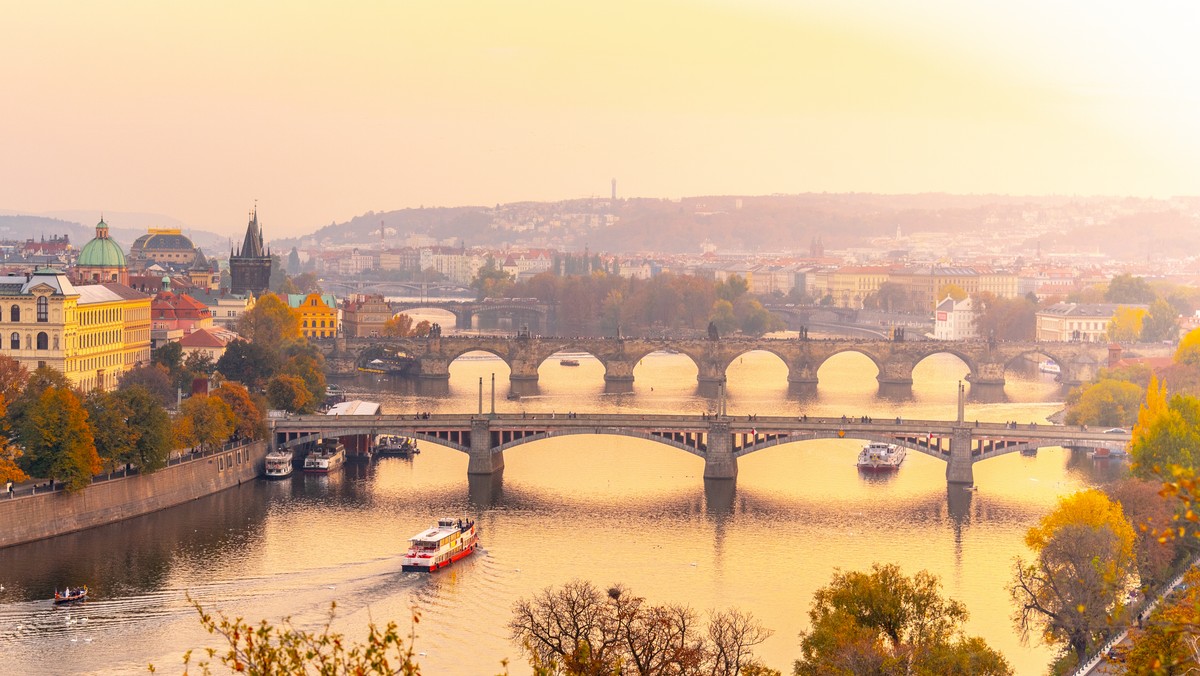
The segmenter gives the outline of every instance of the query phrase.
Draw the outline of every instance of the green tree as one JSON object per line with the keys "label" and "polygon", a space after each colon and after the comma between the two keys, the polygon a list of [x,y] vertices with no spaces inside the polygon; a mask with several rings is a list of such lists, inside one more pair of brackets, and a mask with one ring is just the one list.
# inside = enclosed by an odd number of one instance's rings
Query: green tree
{"label": "green tree", "polygon": [[172,384],[168,369],[161,364],[152,363],[135,367],[126,372],[119,381],[118,388],[122,390],[135,386],[142,387],[152,394],[163,407],[172,407],[176,402],[177,393]]}
{"label": "green tree", "polygon": [[1131,434],[1130,450],[1134,463],[1132,469],[1137,476],[1148,478],[1158,474],[1173,466],[1192,468],[1198,467],[1200,447],[1200,401],[1194,397],[1178,395],[1168,400],[1165,388],[1153,377],[1146,391],[1146,399],[1140,410]]}
{"label": "green tree", "polygon": [[11,481],[17,482],[25,480],[27,476],[20,467],[19,460],[23,454],[22,450],[10,441],[12,430],[8,417],[8,403],[20,395],[28,380],[28,373],[20,363],[8,356],[0,355],[0,483]]}
{"label": "green tree", "polygon": [[242,314],[238,322],[238,333],[249,341],[262,344],[267,349],[278,350],[284,342],[302,340],[302,335],[299,320],[296,313],[278,295],[268,293],[259,298],[252,309]]}
{"label": "green tree", "polygon": [[181,370],[183,365],[183,359],[182,346],[177,342],[168,342],[155,349],[151,356],[154,363],[164,365],[173,376]]}
{"label": "green tree", "polygon": [[1105,378],[1083,387],[1078,397],[1073,397],[1068,407],[1065,422],[1071,425],[1085,425],[1109,427],[1129,427],[1136,421],[1139,407],[1144,399],[1144,389],[1133,383]]}
{"label": "green tree", "polygon": [[729,301],[722,299],[714,301],[710,315],[710,321],[716,324],[718,330],[721,335],[725,335],[732,334],[737,326],[737,319],[734,313],[733,304]]}
{"label": "green tree", "polygon": [[979,292],[972,298],[972,309],[975,316],[976,331],[981,338],[1012,341],[1032,340],[1035,334],[1037,305],[1026,298],[998,298],[989,292]]}
{"label": "green tree", "polygon": [[515,282],[514,276],[498,267],[493,257],[488,255],[484,264],[478,271],[475,278],[470,282],[470,287],[476,291],[476,300],[482,300],[489,298],[498,298],[509,297]]}
{"label": "green tree", "polygon": [[315,272],[305,272],[295,276],[291,279],[292,283],[296,290],[296,293],[305,294],[315,293],[319,294],[323,293],[323,289],[320,283],[320,279]]}
{"label": "green tree", "polygon": [[786,326],[783,320],[764,308],[757,299],[743,298],[734,305],[734,312],[741,330],[745,334],[758,337],[768,332],[783,330]]}
{"label": "green tree", "polygon": [[306,413],[314,411],[316,403],[313,398],[304,381],[299,377],[288,375],[277,375],[267,383],[266,394],[272,408],[299,413]]}
{"label": "green tree", "polygon": [[1120,506],[1095,488],[1061,498],[1057,507],[1026,533],[1026,543],[1035,554],[1033,562],[1017,559],[1010,591],[1015,607],[1014,621],[1023,641],[1033,635],[1067,650],[1074,664],[1082,663],[1091,649],[1105,641],[1113,627],[1113,618],[1122,616],[1124,595],[1133,568],[1135,535]]}
{"label": "green tree", "polygon": [[241,383],[253,391],[262,391],[270,378],[277,374],[282,366],[282,359],[277,350],[271,349],[264,343],[251,342],[244,340],[236,340],[228,344],[225,351],[216,364],[216,369],[227,379]]}
{"label": "green tree", "polygon": [[883,282],[877,290],[869,294],[863,301],[864,308],[878,310],[886,312],[897,312],[910,309],[911,305],[910,299],[903,286],[894,282]]}
{"label": "green tree", "polygon": [[715,291],[716,296],[721,299],[732,303],[747,293],[749,289],[749,284],[747,280],[739,275],[734,274],[727,277],[724,281],[717,283]]}
{"label": "green tree", "polygon": [[134,464],[143,472],[152,472],[165,467],[171,451],[173,441],[171,420],[157,396],[140,385],[131,385],[118,391],[117,397],[129,414],[125,422],[132,433],[132,445],[124,461]]}
{"label": "green tree", "polygon": [[102,469],[87,413],[77,395],[69,388],[50,386],[42,391],[26,410],[19,433],[26,455],[22,458],[23,469],[32,476],[52,478],[63,482],[68,490],[75,491],[90,485],[92,476]]}
{"label": "green tree", "polygon": [[281,371],[282,375],[295,376],[303,381],[313,403],[315,405],[323,401],[325,396],[326,384],[323,367],[323,360],[318,352],[315,356],[308,354],[298,354],[288,359]]}
{"label": "green tree", "polygon": [[980,639],[965,637],[962,626],[969,616],[964,605],[957,601],[942,597],[940,579],[924,570],[908,578],[893,564],[875,564],[870,572],[836,572],[830,584],[815,593],[809,613],[811,630],[801,634],[801,658],[793,665],[796,676],[835,674],[1011,674],[1011,669],[1003,657]]}
{"label": "green tree", "polygon": [[1104,295],[1105,302],[1111,303],[1144,304],[1152,303],[1157,295],[1144,278],[1133,276],[1129,274],[1122,274],[1111,279]]}
{"label": "green tree", "polygon": [[209,450],[221,446],[232,434],[235,428],[234,415],[228,404],[218,397],[203,395],[195,395],[184,401],[176,421],[174,436],[182,445],[198,446],[203,450]]}
{"label": "green tree", "polygon": [[1142,342],[1175,341],[1179,336],[1178,313],[1166,300],[1158,299],[1152,303],[1143,321],[1142,332],[1140,338]]}
{"label": "green tree", "polygon": [[101,460],[111,467],[125,463],[132,453],[135,433],[128,424],[132,413],[116,392],[108,393],[97,390],[85,395],[84,404],[93,433],[96,450]]}

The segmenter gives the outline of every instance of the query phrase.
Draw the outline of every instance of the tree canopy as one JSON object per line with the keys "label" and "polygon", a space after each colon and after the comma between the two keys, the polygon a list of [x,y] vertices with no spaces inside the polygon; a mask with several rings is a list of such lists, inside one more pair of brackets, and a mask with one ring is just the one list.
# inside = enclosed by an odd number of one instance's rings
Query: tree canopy
{"label": "tree canopy", "polygon": [[1014,621],[1023,641],[1034,635],[1063,648],[1075,664],[1081,663],[1092,648],[1103,643],[1112,628],[1111,618],[1121,615],[1125,591],[1134,568],[1135,535],[1120,506],[1095,488],[1061,498],[1057,507],[1027,532],[1025,542],[1036,555],[1031,563],[1018,558],[1014,565],[1014,578],[1009,590],[1015,606]]}
{"label": "tree canopy", "polygon": [[1011,668],[1003,657],[980,639],[965,637],[962,627],[968,617],[965,605],[942,596],[939,578],[924,570],[908,578],[895,564],[874,564],[870,572],[836,572],[831,583],[815,592],[809,614],[811,630],[801,634],[802,657],[794,663],[795,676],[874,673],[879,674],[1012,674]]}
{"label": "tree canopy", "polygon": [[284,342],[302,339],[299,319],[296,314],[285,301],[275,294],[269,293],[259,298],[252,309],[242,314],[238,322],[238,333],[249,341],[262,344],[270,349],[278,349]]}
{"label": "tree canopy", "polygon": [[79,398],[71,388],[50,386],[42,390],[29,404],[25,410],[19,428],[19,438],[25,450],[24,464],[26,473],[40,477],[49,477],[63,482],[68,490],[79,490],[90,485],[92,476],[101,471],[101,459],[97,453],[92,429],[88,422],[88,415]]}

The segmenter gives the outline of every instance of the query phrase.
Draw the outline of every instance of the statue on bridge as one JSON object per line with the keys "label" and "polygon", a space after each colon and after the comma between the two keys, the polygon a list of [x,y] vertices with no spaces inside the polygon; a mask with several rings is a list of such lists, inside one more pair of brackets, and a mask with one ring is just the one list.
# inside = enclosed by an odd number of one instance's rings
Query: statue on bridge
{"label": "statue on bridge", "polygon": [[718,329],[714,321],[710,321],[707,328],[708,340],[715,341],[719,340],[719,334]]}

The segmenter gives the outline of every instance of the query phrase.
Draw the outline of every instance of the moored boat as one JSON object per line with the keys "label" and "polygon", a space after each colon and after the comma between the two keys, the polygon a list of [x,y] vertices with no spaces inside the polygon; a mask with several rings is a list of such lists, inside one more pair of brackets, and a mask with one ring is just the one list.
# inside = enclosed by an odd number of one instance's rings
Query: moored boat
{"label": "moored boat", "polygon": [[410,548],[402,559],[402,570],[412,572],[433,572],[473,553],[478,545],[478,536],[474,521],[469,520],[446,518],[439,518],[437,525],[410,538]]}
{"label": "moored boat", "polygon": [[381,435],[376,439],[375,456],[409,457],[420,452],[414,439],[395,435]]}
{"label": "moored boat", "polygon": [[857,465],[860,470],[869,471],[886,471],[898,469],[906,455],[906,449],[895,444],[873,441],[865,445],[859,455]]}
{"label": "moored boat", "polygon": [[580,361],[576,359],[560,359],[560,365],[565,366],[580,366]]}
{"label": "moored boat", "polygon": [[304,473],[328,473],[337,469],[345,462],[345,448],[341,443],[334,441],[323,441],[304,458]]}
{"label": "moored boat", "polygon": [[288,449],[282,449],[269,452],[266,456],[264,476],[269,479],[281,479],[292,475],[294,468],[294,454],[292,450]]}
{"label": "moored boat", "polygon": [[54,603],[57,604],[71,603],[83,600],[88,596],[89,591],[86,585],[82,587],[73,589],[69,587],[65,589],[62,593],[56,590],[54,594]]}
{"label": "moored boat", "polygon": [[1039,370],[1044,373],[1056,374],[1056,375],[1061,373],[1061,368],[1057,363],[1052,360],[1047,359],[1039,363]]}

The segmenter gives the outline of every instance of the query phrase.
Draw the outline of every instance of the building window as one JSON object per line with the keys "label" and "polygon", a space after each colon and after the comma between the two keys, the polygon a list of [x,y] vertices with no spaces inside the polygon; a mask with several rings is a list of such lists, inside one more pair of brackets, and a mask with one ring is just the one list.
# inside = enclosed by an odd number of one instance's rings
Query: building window
{"label": "building window", "polygon": [[308,328],[308,324],[307,320],[303,320],[302,323],[302,328]]}
{"label": "building window", "polygon": [[15,304],[10,307],[10,318],[12,322],[20,322],[20,307]]}
{"label": "building window", "polygon": [[49,338],[47,332],[38,332],[37,337],[36,350],[48,350]]}
{"label": "building window", "polygon": [[17,332],[13,332],[10,337],[10,349],[16,350],[20,349],[20,337]]}
{"label": "building window", "polygon": [[48,299],[43,296],[37,298],[37,322],[48,322]]}

